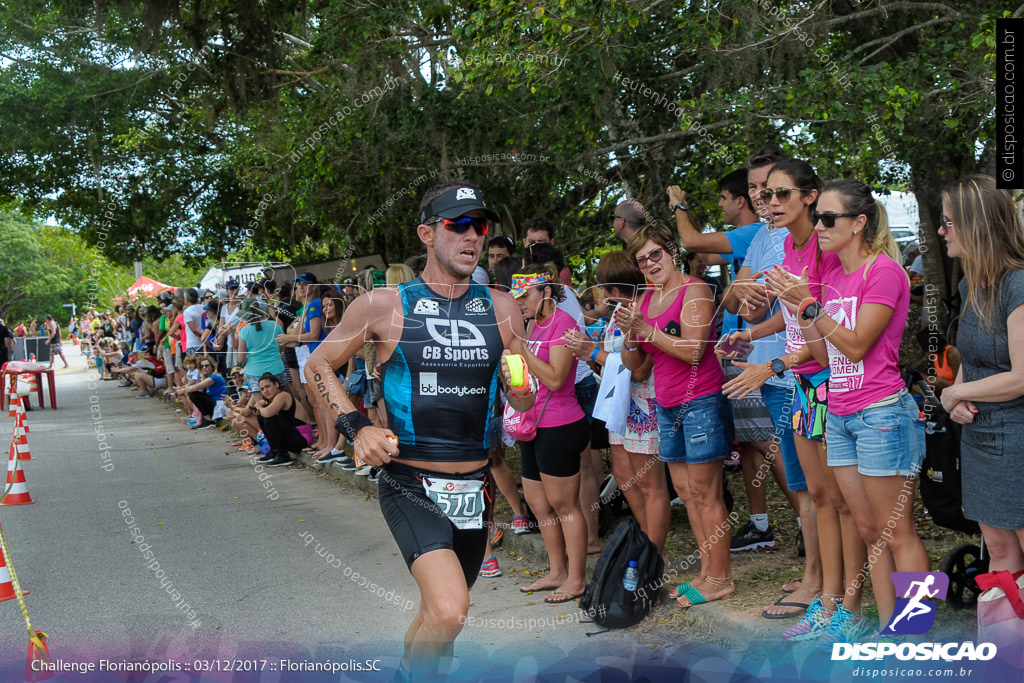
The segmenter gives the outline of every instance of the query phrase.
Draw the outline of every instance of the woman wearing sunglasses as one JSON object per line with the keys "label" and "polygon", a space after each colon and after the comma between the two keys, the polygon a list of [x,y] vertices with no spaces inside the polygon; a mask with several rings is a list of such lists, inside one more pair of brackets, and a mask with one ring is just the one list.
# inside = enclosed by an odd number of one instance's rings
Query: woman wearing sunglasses
{"label": "woman wearing sunglasses", "polygon": [[990,571],[1005,570],[1015,573],[1024,569],[1024,510],[1019,502],[1024,482],[1024,458],[1019,444],[1024,440],[1024,386],[1020,380],[1024,363],[1024,228],[1009,191],[997,189],[994,177],[972,175],[943,192],[940,233],[945,239],[950,258],[960,257],[965,275],[959,286],[963,306],[957,338],[962,363],[954,384],[943,391],[940,399],[953,420],[964,425],[962,431],[963,503],[965,516],[979,522],[990,557]]}
{"label": "woman wearing sunglasses", "polygon": [[544,601],[550,604],[567,602],[580,596],[586,587],[585,568],[587,544],[587,527],[579,501],[581,453],[589,441],[590,428],[576,397],[573,380],[578,362],[563,338],[566,332],[579,329],[576,320],[555,305],[565,297],[553,264],[530,263],[518,268],[513,275],[511,290],[527,323],[527,365],[540,384],[533,410],[538,414],[536,437],[531,441],[520,442],[523,488],[527,503],[536,516],[549,558],[550,573],[520,590],[524,592],[555,590]]}
{"label": "woman wearing sunglasses", "polygon": [[684,501],[701,555],[700,577],[677,588],[677,602],[682,608],[723,598],[735,592],[730,565],[730,527],[722,494],[723,460],[730,455],[733,439],[733,426],[729,404],[722,392],[724,377],[719,361],[713,352],[715,307],[710,288],[700,280],[684,275],[675,264],[678,251],[673,230],[660,221],[643,226],[630,240],[627,247],[649,284],[641,301],[616,311],[616,320],[625,335],[622,362],[631,371],[641,370],[648,357],[652,357],[660,444],[660,460],[667,463],[677,495]]}
{"label": "woman wearing sunglasses", "polygon": [[[914,526],[912,511],[916,475],[924,454],[924,429],[915,400],[907,392],[898,367],[899,347],[909,308],[909,280],[899,261],[899,252],[889,230],[884,207],[872,197],[870,188],[857,180],[830,181],[823,189],[814,218],[819,246],[824,253],[820,267],[821,292],[817,296],[809,285],[806,271],[798,278],[778,267],[769,274],[769,289],[795,312],[807,343],[819,363],[829,363],[827,431],[827,461],[868,551],[874,595],[878,606],[881,632],[888,623],[895,606],[895,591],[890,576],[893,571],[929,571],[929,559]],[[847,638],[856,637],[867,628],[867,622],[845,629]],[[902,638],[875,633],[874,640]],[[849,614],[847,622],[860,621]]]}
{"label": "woman wearing sunglasses", "polygon": [[[798,457],[815,510],[822,572],[820,594],[807,582],[785,602],[810,604],[801,620],[783,632],[783,637],[793,641],[820,639],[824,643],[853,641],[867,629],[867,620],[861,614],[861,582],[857,577],[866,559],[866,549],[832,472],[828,467],[824,442],[828,395],[829,367],[815,360],[806,344],[796,315],[786,306],[772,318],[739,334],[754,339],[779,330],[786,331],[785,357],[774,362],[793,372],[797,382],[792,409],[794,441]],[[810,295],[820,300],[822,288],[820,274],[822,254],[819,248],[814,216],[823,183],[809,163],[791,158],[773,166],[761,196],[770,209],[775,225],[790,231],[784,242],[783,270],[798,278],[806,271]],[[767,381],[774,368],[758,366],[745,373],[748,382]],[[768,618],[781,618],[801,613],[771,605],[763,613]]]}

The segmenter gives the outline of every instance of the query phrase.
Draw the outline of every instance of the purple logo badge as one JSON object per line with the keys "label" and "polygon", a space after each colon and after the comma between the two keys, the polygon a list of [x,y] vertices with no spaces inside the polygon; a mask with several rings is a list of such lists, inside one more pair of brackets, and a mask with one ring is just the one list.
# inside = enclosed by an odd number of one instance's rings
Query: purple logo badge
{"label": "purple logo badge", "polygon": [[946,599],[949,585],[949,578],[944,572],[895,572],[890,575],[895,588],[896,602],[892,617],[882,634],[918,635],[926,633],[934,624],[937,605],[934,601]]}

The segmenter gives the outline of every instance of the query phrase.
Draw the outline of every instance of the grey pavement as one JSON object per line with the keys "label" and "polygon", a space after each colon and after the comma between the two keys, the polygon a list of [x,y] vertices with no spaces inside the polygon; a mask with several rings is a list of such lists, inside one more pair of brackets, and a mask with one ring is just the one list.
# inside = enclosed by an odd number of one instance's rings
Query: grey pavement
{"label": "grey pavement", "polygon": [[[80,354],[69,358],[78,368],[57,373],[59,411],[34,409],[28,416],[33,460],[22,464],[34,504],[0,507],[0,520],[35,628],[48,632],[55,659],[90,661],[172,660],[178,663],[241,656],[287,657],[297,661],[381,660],[371,679],[390,679],[401,650],[400,640],[417,606],[417,590],[382,519],[375,497],[303,466],[257,472],[226,434],[213,429],[192,432],[170,406],[158,399],[140,399],[85,370]],[[688,649],[687,640],[623,630],[587,636],[602,629],[581,620],[577,604],[542,605],[543,594],[523,595],[517,590],[531,579],[508,570],[544,567],[501,555],[505,577],[479,580],[472,593],[471,622],[458,639],[455,679],[475,680],[479,661],[506,662],[522,681],[539,672],[563,670],[577,675],[610,665],[664,660],[670,647]],[[26,629],[15,600],[0,603],[0,679],[24,665]],[[8,435],[14,420],[3,415],[0,422]],[[510,545],[528,541],[508,535]],[[259,680],[275,680],[266,669]]]}

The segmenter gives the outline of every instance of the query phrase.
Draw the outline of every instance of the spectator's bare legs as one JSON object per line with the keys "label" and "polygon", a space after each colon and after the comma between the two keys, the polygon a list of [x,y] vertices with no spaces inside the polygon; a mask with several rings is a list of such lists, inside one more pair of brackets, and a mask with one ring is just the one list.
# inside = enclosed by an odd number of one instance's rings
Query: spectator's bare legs
{"label": "spectator's bare legs", "polygon": [[590,448],[590,442],[581,453],[580,484],[580,505],[587,528],[587,555],[602,552],[598,531],[599,523],[599,509],[598,500],[600,487],[603,477],[603,466],[599,451]]}

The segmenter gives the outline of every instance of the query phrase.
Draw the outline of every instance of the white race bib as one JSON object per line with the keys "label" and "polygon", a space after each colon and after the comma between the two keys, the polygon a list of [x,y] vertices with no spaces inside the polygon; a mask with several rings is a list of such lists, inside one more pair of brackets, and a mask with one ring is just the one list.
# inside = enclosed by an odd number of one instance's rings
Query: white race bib
{"label": "white race bib", "polygon": [[426,494],[458,529],[483,529],[484,496],[483,480],[455,480],[425,477],[422,481]]}

